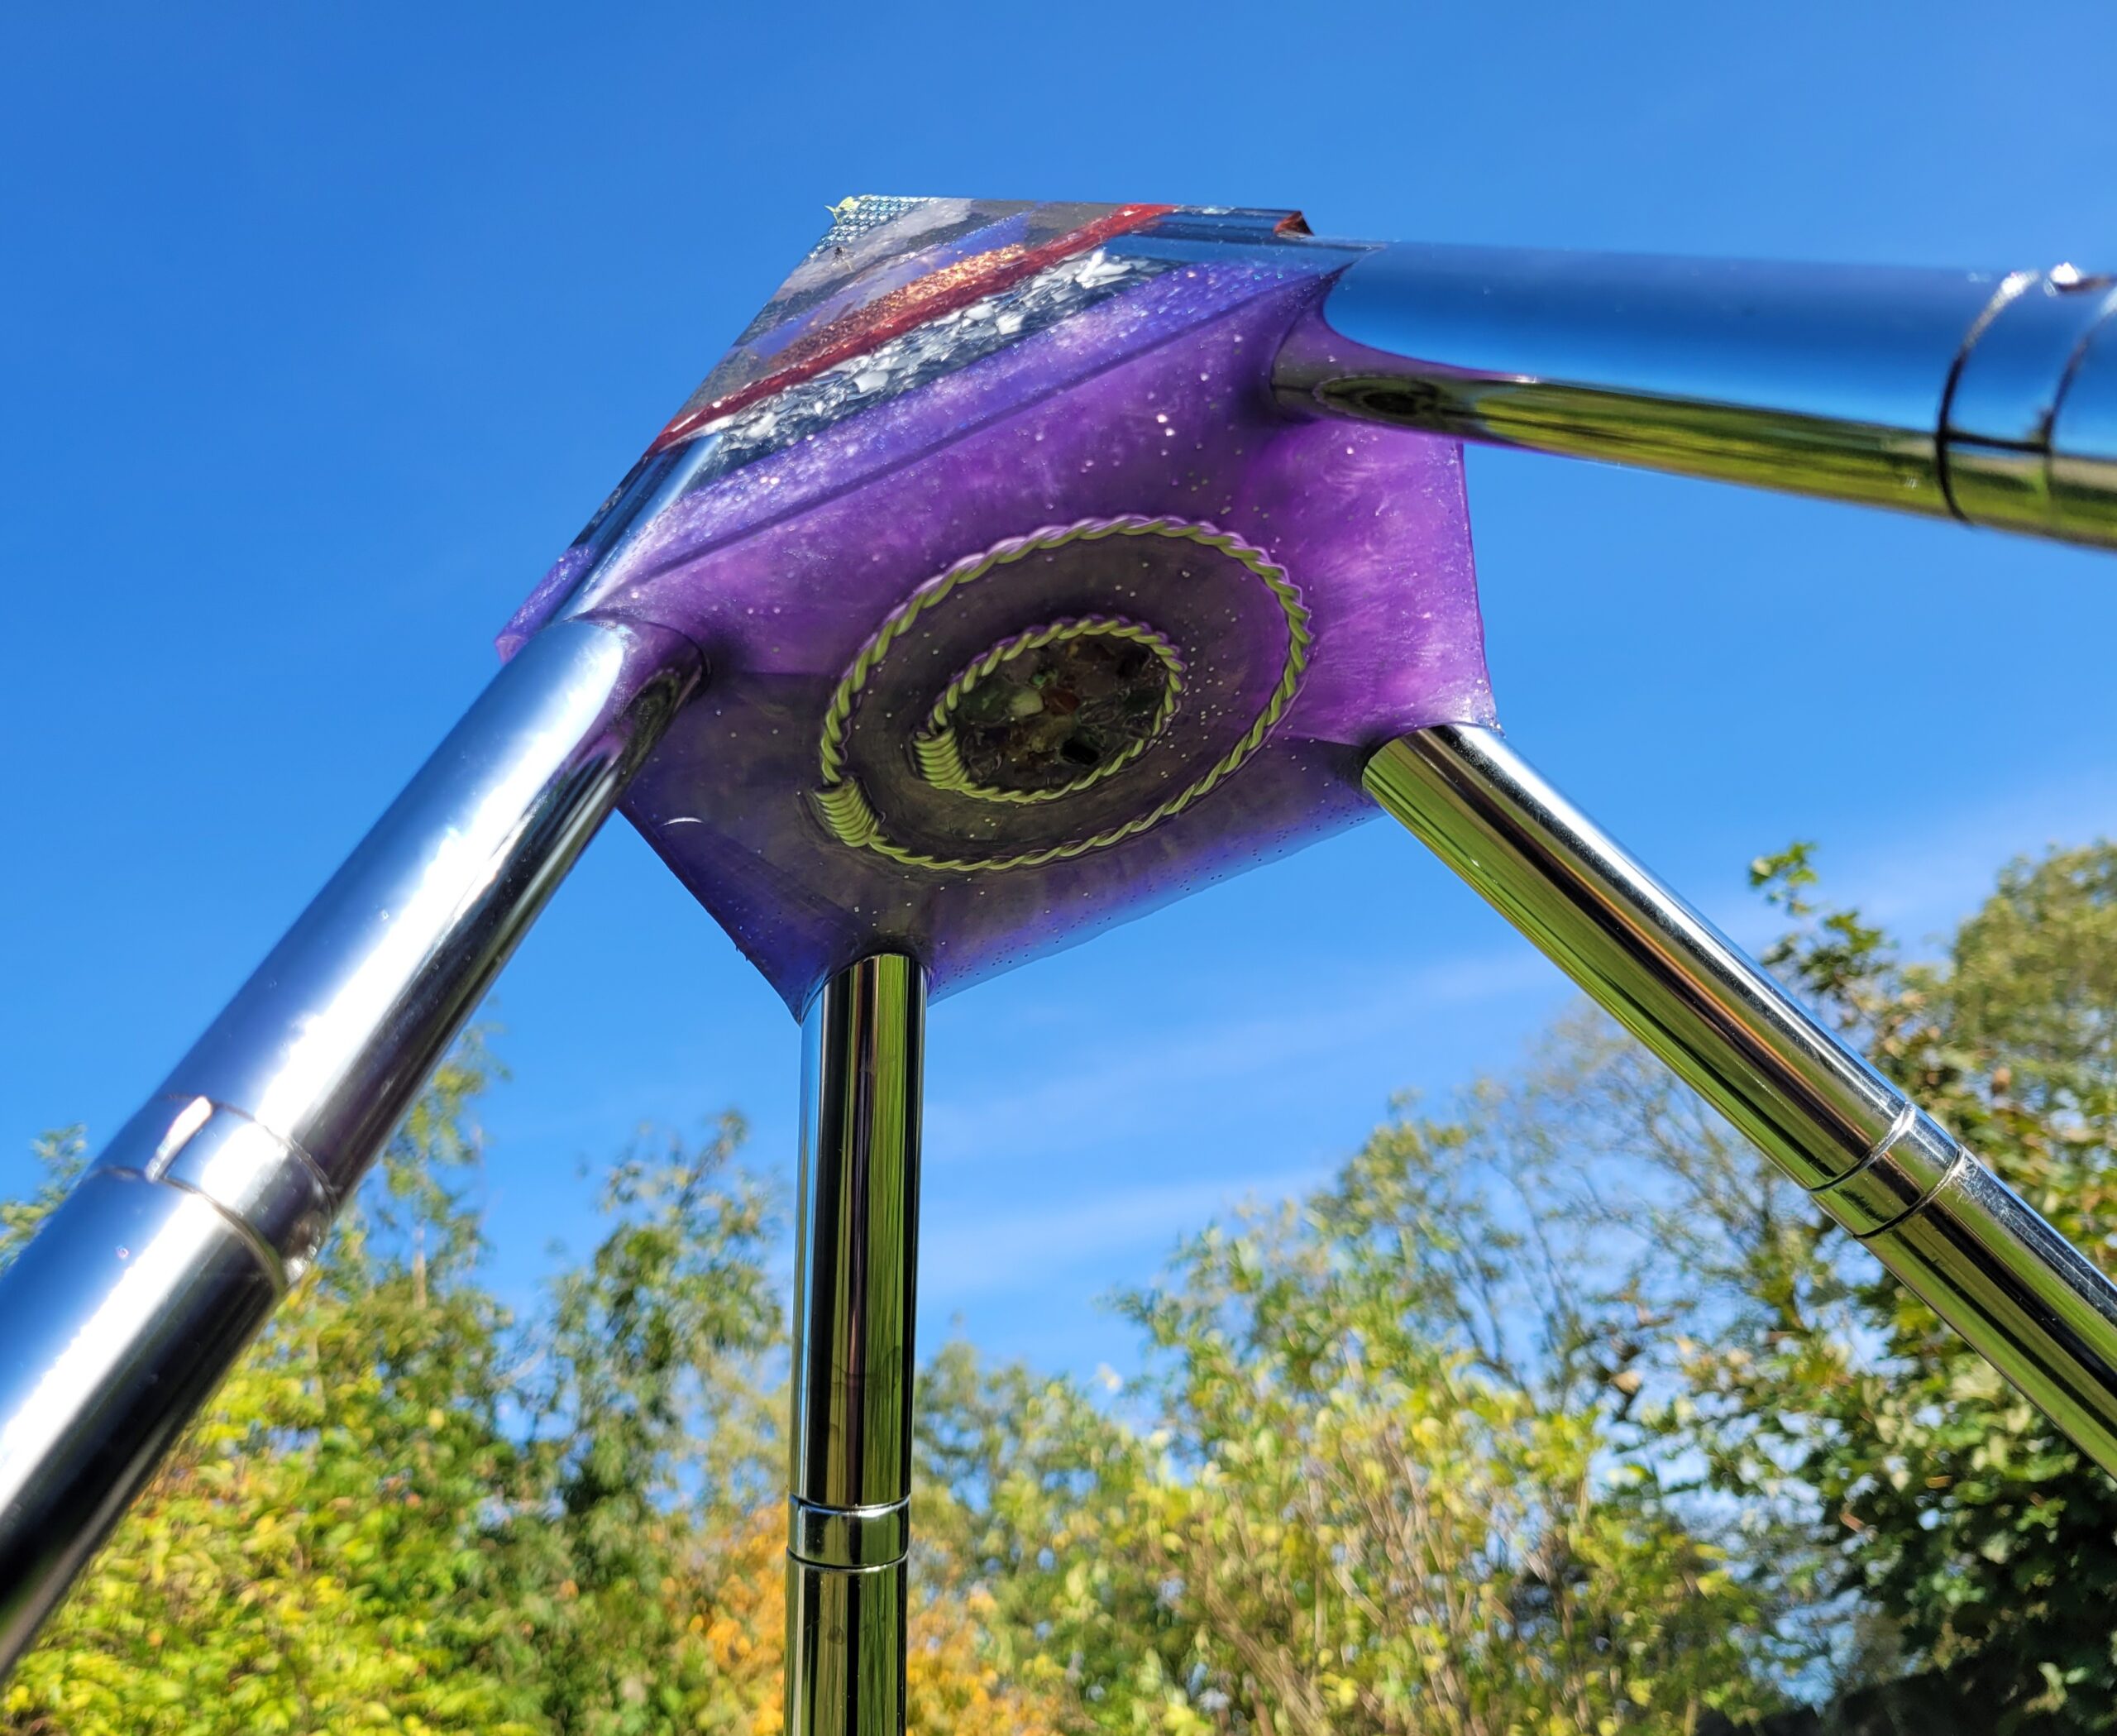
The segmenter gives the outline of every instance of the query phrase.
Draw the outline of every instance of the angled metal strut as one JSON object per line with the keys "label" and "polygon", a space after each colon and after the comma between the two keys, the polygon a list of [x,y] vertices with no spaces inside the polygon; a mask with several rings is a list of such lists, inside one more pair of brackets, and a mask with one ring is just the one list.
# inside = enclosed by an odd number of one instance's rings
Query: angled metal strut
{"label": "angled metal strut", "polygon": [[1354,262],[1278,357],[1276,384],[1288,404],[1492,443],[1910,511],[2107,548],[2117,543],[2117,280],[2070,267],[2000,273],[1756,263],[1394,244]]}
{"label": "angled metal strut", "polygon": [[[1275,374],[1283,402],[1312,413],[1379,420],[1487,442],[1926,514],[2117,548],[2117,280],[2070,268],[2000,274],[1833,268],[1397,246],[1355,263],[1281,351]],[[2117,1475],[2117,1287],[1981,1163],[1549,784],[1494,730],[1450,725],[1383,745],[1364,774],[1369,793],[1773,1160],[2102,1466]]]}

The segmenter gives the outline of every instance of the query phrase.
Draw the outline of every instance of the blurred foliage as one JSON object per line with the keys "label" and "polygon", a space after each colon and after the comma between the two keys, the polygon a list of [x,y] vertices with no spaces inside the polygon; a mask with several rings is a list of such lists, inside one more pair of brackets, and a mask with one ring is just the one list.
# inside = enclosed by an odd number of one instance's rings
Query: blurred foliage
{"label": "blurred foliage", "polygon": [[[916,1732],[1567,1736],[1895,1727],[1873,1708],[1916,1706],[1919,1728],[2063,1732],[2117,1729],[2117,1490],[1660,1068],[1597,1015],[1558,1025],[1527,1066],[1432,1116],[1405,1102],[1326,1184],[1296,1203],[1245,1210],[1185,1241],[1153,1284],[1115,1298],[1144,1346],[1141,1378],[1097,1389],[943,1345],[921,1374],[910,1699]],[[517,1320],[482,1276],[475,1106],[495,1069],[475,1037],[437,1075],[317,1270],[254,1347],[2,1691],[0,1730],[58,1736],[389,1730],[612,1735],[781,1729],[783,1297],[779,1202],[740,1162],[741,1123],[726,1117],[695,1142],[647,1135],[608,1166],[595,1245]],[[2117,1232],[2117,850],[2098,846],[2013,865],[1934,963],[1909,964],[1859,914],[1820,906],[1812,851],[1796,845],[1752,874],[1790,924],[1773,965],[2098,1261]],[[39,1142],[49,1184],[0,1212],[0,1260],[19,1246],[82,1162],[79,1129]]]}

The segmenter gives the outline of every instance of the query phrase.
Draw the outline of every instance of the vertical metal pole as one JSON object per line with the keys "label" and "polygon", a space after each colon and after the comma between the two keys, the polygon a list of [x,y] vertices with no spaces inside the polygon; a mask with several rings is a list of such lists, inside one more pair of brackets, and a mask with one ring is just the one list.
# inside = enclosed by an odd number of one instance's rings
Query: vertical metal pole
{"label": "vertical metal pole", "polygon": [[1383,748],[1364,773],[1368,791],[1645,1044],[1686,1079],[2105,1470],[2117,1475],[2117,1287],[1955,1140],[1549,784],[1491,729],[1451,725],[1419,731]]}
{"label": "vertical metal pole", "polygon": [[912,1447],[913,1341],[925,978],[911,959],[884,954],[854,963],[825,985],[805,1020],[799,1231],[794,1345],[785,1705],[786,1736],[901,1736],[906,1722],[906,1581]]}
{"label": "vertical metal pole", "polygon": [[[236,997],[0,1277],[0,1671],[12,1663],[271,1308],[313,1260],[329,1226],[456,1032],[701,675],[696,648],[660,628],[579,619],[547,629],[508,664]],[[235,837],[270,822],[260,815],[232,821]]]}

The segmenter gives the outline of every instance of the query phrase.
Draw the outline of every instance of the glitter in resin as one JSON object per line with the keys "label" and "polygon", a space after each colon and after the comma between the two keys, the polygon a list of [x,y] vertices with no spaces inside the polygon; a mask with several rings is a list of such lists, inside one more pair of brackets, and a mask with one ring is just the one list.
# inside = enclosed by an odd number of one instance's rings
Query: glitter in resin
{"label": "glitter in resin", "polygon": [[[1369,816],[1357,772],[1367,751],[1432,722],[1492,720],[1457,446],[1397,429],[1297,417],[1274,404],[1266,377],[1280,337],[1351,256],[1254,215],[930,201],[854,201],[502,637],[506,650],[558,613],[630,616],[678,629],[706,651],[711,678],[647,763],[624,804],[628,817],[796,1011],[834,970],[877,949],[911,952],[945,993]],[[948,725],[963,705],[978,729],[971,777]],[[996,742],[1025,757],[996,768]]]}

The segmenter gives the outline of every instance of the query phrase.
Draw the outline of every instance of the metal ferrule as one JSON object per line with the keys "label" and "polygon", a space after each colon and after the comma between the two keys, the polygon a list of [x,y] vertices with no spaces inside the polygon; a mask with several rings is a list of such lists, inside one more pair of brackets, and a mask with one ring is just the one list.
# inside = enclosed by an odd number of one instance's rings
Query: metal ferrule
{"label": "metal ferrule", "polygon": [[1368,791],[1627,1028],[1749,1136],[2102,1466],[2117,1474],[2117,1288],[1933,1121],[1541,777],[1490,729],[1450,725],[1420,731],[1383,748],[1367,765]]}
{"label": "metal ferrule", "polygon": [[2011,275],[1967,347],[1945,411],[1945,454],[1949,492],[1959,514],[1973,522],[2100,543],[2117,543],[2117,289],[2110,279],[2065,270],[2050,274],[2024,272]]}
{"label": "metal ferrule", "polygon": [[912,1456],[913,1341],[925,979],[920,966],[903,955],[882,954],[856,962],[826,984],[805,1019],[797,1275],[793,1348],[786,1715],[788,1736],[885,1736],[904,1729],[905,1580]]}
{"label": "metal ferrule", "polygon": [[137,1113],[100,1153],[93,1167],[186,1189],[213,1203],[242,1236],[280,1293],[299,1280],[320,1249],[337,1207],[337,1197],[318,1165],[304,1152],[241,1112],[203,1097],[157,1096]]}
{"label": "metal ferrule", "polygon": [[701,673],[695,648],[661,629],[583,619],[561,624],[532,640],[501,672],[145,1107],[127,1123],[0,1279],[0,1669],[12,1662],[184,1425],[320,1246],[332,1217],[359,1182],[442,1052]]}
{"label": "metal ferrule", "polygon": [[1288,338],[1276,366],[1280,397],[1291,406],[1407,426],[1464,438],[1914,511],[2095,543],[2117,543],[2117,339],[2110,336],[2110,282],[2071,271],[1991,273],[1813,265],[1396,244],[1356,261]]}
{"label": "metal ferrule", "polygon": [[1889,1133],[1856,1168],[1812,1191],[1818,1203],[1847,1231],[1863,1240],[1882,1233],[1925,1208],[1958,1164],[1971,1160],[1943,1128],[1905,1099]]}
{"label": "metal ferrule", "polygon": [[904,1560],[909,1553],[909,1497],[886,1504],[854,1508],[829,1507],[806,1501],[797,1495],[790,1497],[788,1551],[792,1557],[815,1566],[834,1568],[867,1568],[890,1565]]}

